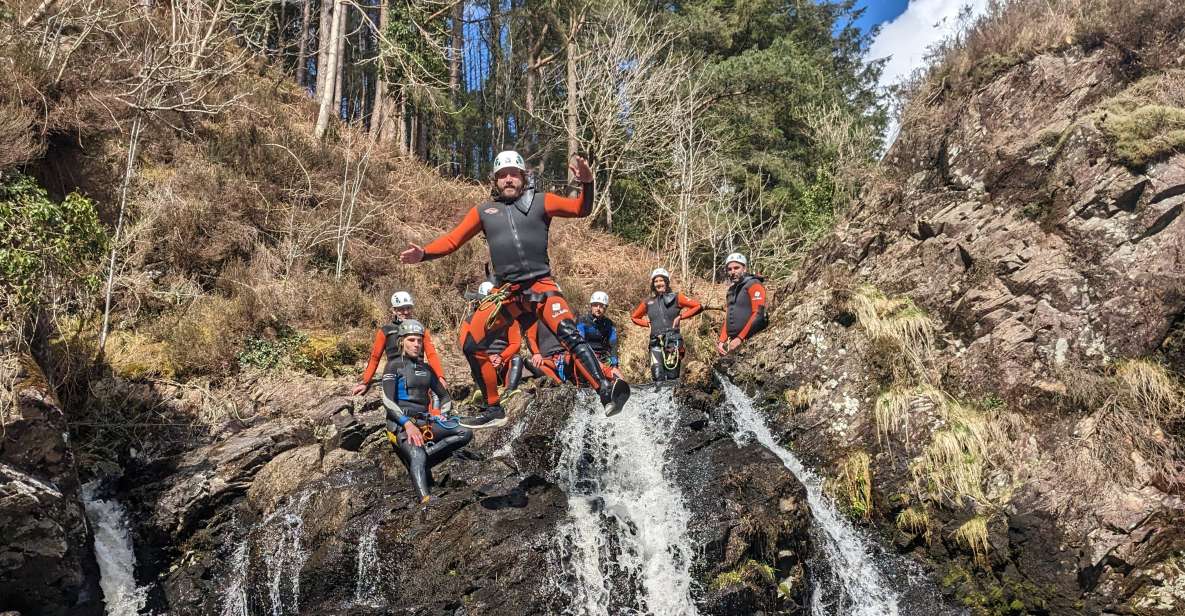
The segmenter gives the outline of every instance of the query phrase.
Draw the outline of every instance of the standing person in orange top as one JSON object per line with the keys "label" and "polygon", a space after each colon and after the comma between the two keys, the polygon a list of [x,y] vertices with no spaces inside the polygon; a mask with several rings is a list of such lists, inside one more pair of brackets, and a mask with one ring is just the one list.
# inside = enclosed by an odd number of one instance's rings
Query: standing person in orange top
{"label": "standing person in orange top", "polygon": [[[407,291],[397,291],[391,297],[391,322],[380,327],[376,332],[367,366],[360,381],[352,390],[352,395],[360,395],[366,392],[377,369],[380,358],[385,354],[388,363],[400,356],[399,326],[402,321],[413,318],[414,304],[412,296]],[[426,329],[423,333],[423,355],[432,371],[446,390],[448,385],[445,379],[440,358]]]}
{"label": "standing person in orange top", "polygon": [[668,271],[658,267],[651,274],[650,278],[653,295],[639,303],[631,315],[633,322],[642,327],[650,327],[650,352],[652,376],[655,381],[672,380],[679,378],[682,358],[685,354],[679,329],[682,321],[700,313],[704,309],[698,301],[672,290]]}
{"label": "standing person in orange top", "polygon": [[574,365],[595,388],[608,416],[619,412],[629,396],[629,386],[624,380],[607,378],[590,346],[581,337],[572,311],[551,274],[548,250],[550,224],[554,217],[586,217],[592,212],[594,175],[584,158],[576,156],[570,168],[575,179],[581,183],[581,193],[576,199],[538,192],[527,185],[527,167],[518,152],[504,151],[497,156],[494,164],[492,200],[470,209],[454,229],[423,247],[412,245],[400,254],[401,261],[411,264],[447,256],[481,232],[485,235],[498,288],[482,301],[468,323],[468,335],[463,348],[475,380],[485,396],[486,409],[463,423],[468,428],[484,428],[505,424],[507,415],[500,405],[497,373],[488,361],[489,354],[480,347],[487,337],[496,337],[515,320],[535,317],[558,338],[575,359]]}
{"label": "standing person in orange top", "polygon": [[720,355],[725,355],[737,349],[745,340],[764,329],[768,323],[765,307],[768,296],[761,277],[747,273],[747,259],[741,253],[732,253],[725,260],[726,273],[732,284],[726,294],[726,315],[722,323],[717,345],[717,350]]}
{"label": "standing person in orange top", "polygon": [[[503,385],[503,395],[508,395],[517,390],[522,378],[523,360],[519,353],[522,341],[522,332],[519,324],[516,320],[498,337],[485,341],[481,349],[487,353],[489,362],[497,372]],[[487,281],[480,284],[476,296],[466,292],[465,297],[471,301],[470,313],[460,325],[459,342],[463,349],[469,334],[468,321],[482,299],[490,294],[494,288],[493,283]]]}

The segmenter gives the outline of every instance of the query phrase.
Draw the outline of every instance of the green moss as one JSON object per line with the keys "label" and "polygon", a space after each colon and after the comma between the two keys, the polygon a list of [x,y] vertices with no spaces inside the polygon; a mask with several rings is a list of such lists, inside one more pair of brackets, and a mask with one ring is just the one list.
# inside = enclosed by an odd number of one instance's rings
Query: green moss
{"label": "green moss", "polygon": [[751,584],[756,585],[773,584],[776,580],[776,572],[772,566],[751,559],[746,561],[733,570],[719,574],[712,582],[710,586],[713,591],[717,591],[730,588],[734,588]]}
{"label": "green moss", "polygon": [[1131,167],[1141,168],[1173,152],[1185,149],[1185,108],[1155,104],[1145,104],[1141,105],[1125,104],[1110,107],[1099,115],[1099,127],[1112,143],[1114,157],[1120,162]]}

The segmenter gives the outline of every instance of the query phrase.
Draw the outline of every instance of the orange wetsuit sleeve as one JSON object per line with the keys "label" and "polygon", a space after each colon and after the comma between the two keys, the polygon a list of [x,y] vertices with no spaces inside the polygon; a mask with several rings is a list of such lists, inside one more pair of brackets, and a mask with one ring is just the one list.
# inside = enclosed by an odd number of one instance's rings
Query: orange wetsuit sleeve
{"label": "orange wetsuit sleeve", "polygon": [[424,352],[425,358],[431,369],[438,379],[444,381],[444,375],[440,358],[436,350],[429,332],[425,330],[423,338],[424,346]]}
{"label": "orange wetsuit sleeve", "polygon": [[589,215],[592,210],[594,191],[592,182],[582,184],[581,194],[573,198],[564,197],[551,193],[545,194],[544,203],[545,211],[551,217],[584,217]]}
{"label": "orange wetsuit sleeve", "polygon": [[521,327],[516,320],[509,328],[507,333],[508,345],[501,354],[503,361],[508,362],[518,353],[521,348],[522,342],[522,332]]}
{"label": "orange wetsuit sleeve", "polygon": [[681,320],[685,320],[699,314],[703,309],[701,303],[680,293],[677,296],[677,300],[680,307],[683,308],[679,316]]}
{"label": "orange wetsuit sleeve", "polygon": [[727,329],[727,309],[721,323],[720,332],[718,337],[718,341],[722,343],[727,342],[728,338]]}
{"label": "orange wetsuit sleeve", "polygon": [[751,328],[756,319],[759,312],[765,303],[767,294],[764,286],[760,283],[754,283],[748,290],[751,308],[751,314],[743,329],[739,332],[737,337],[743,340],[747,339]]}
{"label": "orange wetsuit sleeve", "polygon": [[459,224],[449,232],[433,240],[424,247],[424,256],[423,260],[427,261],[445,256],[455,251],[479,233],[482,229],[480,217],[476,208],[471,208]]}
{"label": "orange wetsuit sleeve", "polygon": [[377,369],[379,360],[382,356],[385,346],[386,337],[382,329],[376,330],[376,332],[369,359],[367,365],[360,382],[364,384],[369,384]]}
{"label": "orange wetsuit sleeve", "polygon": [[649,327],[650,323],[647,317],[646,300],[642,300],[631,314],[631,320],[637,325],[643,327]]}

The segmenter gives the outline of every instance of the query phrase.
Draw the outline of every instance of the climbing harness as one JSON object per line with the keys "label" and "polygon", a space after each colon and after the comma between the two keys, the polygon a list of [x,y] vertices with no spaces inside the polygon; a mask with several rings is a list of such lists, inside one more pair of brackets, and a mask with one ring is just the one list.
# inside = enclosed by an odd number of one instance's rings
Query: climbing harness
{"label": "climbing harness", "polygon": [[668,370],[673,370],[679,365],[680,361],[679,353],[682,343],[681,338],[678,334],[664,333],[659,336],[659,340],[661,344],[663,364],[664,368]]}
{"label": "climbing harness", "polygon": [[485,329],[490,330],[499,316],[506,301],[510,298],[512,293],[512,284],[506,284],[493,290],[479,301],[478,306],[479,311],[487,309],[492,306],[494,307],[487,318],[485,325]]}

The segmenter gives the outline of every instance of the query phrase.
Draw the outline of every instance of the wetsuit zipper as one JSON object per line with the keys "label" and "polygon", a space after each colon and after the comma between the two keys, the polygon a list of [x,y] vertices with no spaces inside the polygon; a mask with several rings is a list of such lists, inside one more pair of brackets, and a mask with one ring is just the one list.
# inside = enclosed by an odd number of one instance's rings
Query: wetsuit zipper
{"label": "wetsuit zipper", "polygon": [[510,209],[514,207],[514,203],[510,203],[503,206],[506,213],[517,253],[520,261],[519,264],[520,270],[526,270],[527,266],[525,256],[525,252],[522,246],[514,219],[513,213]]}

